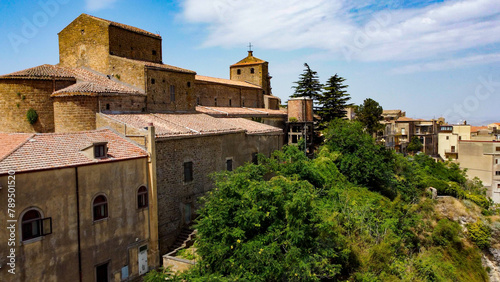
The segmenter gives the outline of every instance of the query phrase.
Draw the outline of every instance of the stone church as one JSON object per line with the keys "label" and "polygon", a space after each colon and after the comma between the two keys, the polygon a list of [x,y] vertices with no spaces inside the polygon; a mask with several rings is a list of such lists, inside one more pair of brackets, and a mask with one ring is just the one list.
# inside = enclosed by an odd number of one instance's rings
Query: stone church
{"label": "stone church", "polygon": [[[201,76],[194,71],[162,63],[162,39],[159,35],[134,27],[82,14],[59,33],[60,62],[56,65],[43,65],[0,76],[0,143],[0,202],[8,203],[9,172],[15,171],[19,196],[17,200],[17,233],[16,242],[18,267],[31,270],[13,278],[4,271],[8,262],[6,245],[0,245],[0,280],[11,281],[33,280],[42,277],[55,281],[93,281],[102,279],[118,281],[137,279],[145,270],[160,266],[160,257],[170,250],[183,230],[191,226],[198,206],[197,198],[212,188],[209,174],[216,171],[232,170],[248,162],[257,162],[257,154],[269,155],[285,143],[283,128],[289,116],[278,108],[281,101],[272,94],[267,62],[257,58],[249,51],[248,56],[230,67],[230,79]],[[4,228],[0,233],[3,242],[9,235]],[[0,204],[0,213],[7,214],[6,207]]]}

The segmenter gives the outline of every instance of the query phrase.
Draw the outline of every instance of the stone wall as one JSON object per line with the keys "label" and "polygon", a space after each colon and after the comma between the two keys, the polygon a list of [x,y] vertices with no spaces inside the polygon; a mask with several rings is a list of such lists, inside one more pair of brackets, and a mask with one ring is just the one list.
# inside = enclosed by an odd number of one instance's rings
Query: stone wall
{"label": "stone wall", "polygon": [[146,87],[145,84],[146,80],[145,75],[145,67],[142,63],[125,59],[120,57],[114,56],[109,56],[109,68],[107,68],[105,73],[108,73],[113,75],[118,79],[123,82],[134,86],[145,91]]}
{"label": "stone wall", "polygon": [[55,97],[53,105],[54,109],[55,132],[75,132],[95,129],[96,125],[95,119],[95,115],[98,110],[98,97],[80,96],[72,96],[70,97]]}
{"label": "stone wall", "polygon": [[59,53],[61,66],[70,67],[77,67],[86,66],[102,73],[107,73],[109,52],[109,23],[102,20],[98,20],[87,15],[82,14],[66,27],[59,33]]}
{"label": "stone wall", "polygon": [[[122,266],[129,265],[130,277],[138,277],[137,248],[148,244],[148,209],[137,209],[137,189],[143,185],[147,185],[146,170],[146,158],[78,167],[79,210],[77,210],[76,177],[75,168],[66,168],[16,174],[16,204],[17,228],[16,247],[16,275],[7,274],[6,255],[0,257],[0,281],[78,281],[78,227],[77,214],[80,215],[81,252],[83,281],[95,281],[95,266],[101,263],[109,262],[109,278],[119,276]],[[52,217],[52,234],[36,238],[25,242],[21,242],[21,222],[22,214],[32,208],[36,208],[43,218]],[[92,200],[100,193],[106,195],[108,202],[108,218],[94,222],[92,216]],[[9,235],[5,227],[0,232],[0,241],[6,242]],[[7,176],[0,176],[0,185],[7,188]],[[0,244],[0,254],[7,254],[7,244]],[[0,201],[7,204],[7,193],[1,192]],[[7,205],[0,205],[0,212],[7,215]]]}
{"label": "stone wall", "polygon": [[217,106],[220,107],[245,107],[262,108],[264,103],[262,94],[260,89],[241,87],[223,84],[213,83],[209,83],[201,81],[196,81],[196,90],[197,101],[199,105],[211,107]]}
{"label": "stone wall", "polygon": [[[156,146],[157,152],[157,159],[159,223],[159,230],[160,252],[163,254],[167,253],[169,247],[175,240],[182,227],[186,225],[186,217],[192,217],[197,206],[197,198],[212,188],[213,184],[209,174],[215,171],[226,170],[226,160],[233,159],[233,169],[252,160],[252,153],[263,153],[268,156],[272,151],[282,148],[282,135],[247,135],[243,133],[237,133],[195,137],[157,140]],[[184,183],[184,169],[183,164],[187,162],[193,162],[193,181]],[[192,214],[185,215],[190,210]]]}
{"label": "stone wall", "polygon": [[[2,132],[54,132],[55,128],[54,121],[54,113],[51,95],[54,90],[59,90],[77,82],[73,80],[58,80],[54,81],[50,80],[20,79],[4,79],[0,81],[0,110],[2,113],[2,117],[0,120],[0,127]],[[35,109],[38,115],[38,121],[33,125],[29,124],[26,117],[26,113],[31,108]]]}
{"label": "stone wall", "polygon": [[[147,101],[147,110],[151,112],[172,111],[185,111],[190,112],[195,111],[196,101],[194,89],[195,87],[195,74],[183,73],[171,71],[155,69],[146,69],[147,85],[146,90],[148,94]],[[171,96],[170,87],[174,85],[174,97]]]}
{"label": "stone wall", "polygon": [[162,61],[162,52],[161,39],[141,34],[110,25],[109,30],[109,47],[110,45],[109,53],[112,55],[139,60],[161,63]]}
{"label": "stone wall", "polygon": [[313,100],[311,99],[297,98],[293,98],[288,101],[288,117],[291,118],[296,118],[298,122],[312,122],[313,120]]}
{"label": "stone wall", "polygon": [[[233,80],[248,82],[262,87],[263,91],[262,94],[267,95],[271,95],[270,83],[268,75],[268,62],[264,62],[266,63],[261,63],[241,65],[231,66],[230,69],[230,79]],[[254,71],[253,73],[251,72],[252,68]],[[238,70],[240,70],[240,74],[238,74]]]}

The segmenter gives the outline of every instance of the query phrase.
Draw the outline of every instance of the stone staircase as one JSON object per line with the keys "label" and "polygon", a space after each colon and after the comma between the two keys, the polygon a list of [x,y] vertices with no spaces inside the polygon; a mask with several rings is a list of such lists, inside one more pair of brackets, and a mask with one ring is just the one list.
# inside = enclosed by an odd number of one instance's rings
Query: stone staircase
{"label": "stone staircase", "polygon": [[181,233],[177,236],[176,240],[173,245],[169,248],[169,252],[166,254],[169,256],[173,256],[177,253],[176,252],[182,249],[190,247],[194,242],[194,238],[196,237],[197,230],[193,229],[192,230],[192,226],[187,226],[182,229]]}

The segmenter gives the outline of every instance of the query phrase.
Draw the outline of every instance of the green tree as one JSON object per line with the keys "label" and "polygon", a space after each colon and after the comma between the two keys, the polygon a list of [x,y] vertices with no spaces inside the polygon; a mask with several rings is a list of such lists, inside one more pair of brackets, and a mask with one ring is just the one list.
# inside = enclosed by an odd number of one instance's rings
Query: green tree
{"label": "green tree", "polygon": [[304,63],[305,68],[303,73],[300,76],[298,81],[294,82],[296,86],[291,87],[295,89],[294,95],[291,95],[292,98],[303,97],[308,97],[316,100],[320,97],[322,85],[319,81],[318,77],[317,72],[311,70],[308,64]]}
{"label": "green tree", "polygon": [[341,156],[334,161],[341,173],[347,177],[349,181],[355,184],[367,186],[372,189],[378,191],[384,191],[393,196],[395,193],[389,191],[394,172],[392,152],[381,145],[376,145],[373,137],[363,131],[363,126],[360,122],[354,121],[354,122],[338,119],[330,124],[329,128],[324,131],[326,141],[325,146],[332,151],[340,152]]}
{"label": "green tree", "polygon": [[323,89],[322,93],[318,100],[320,105],[320,109],[317,113],[321,118],[321,122],[324,124],[329,122],[337,118],[345,118],[347,113],[345,109],[346,107],[351,105],[346,103],[350,100],[349,95],[345,89],[349,86],[342,83],[346,80],[336,74],[329,78],[326,84]]}
{"label": "green tree", "polygon": [[410,143],[408,144],[407,149],[408,152],[415,153],[422,150],[423,146],[422,142],[420,140],[417,136],[413,136]]}
{"label": "green tree", "polygon": [[373,135],[383,128],[383,125],[379,122],[384,118],[382,117],[383,109],[379,104],[379,103],[374,100],[368,97],[356,110],[356,117],[361,123],[365,125],[367,132]]}

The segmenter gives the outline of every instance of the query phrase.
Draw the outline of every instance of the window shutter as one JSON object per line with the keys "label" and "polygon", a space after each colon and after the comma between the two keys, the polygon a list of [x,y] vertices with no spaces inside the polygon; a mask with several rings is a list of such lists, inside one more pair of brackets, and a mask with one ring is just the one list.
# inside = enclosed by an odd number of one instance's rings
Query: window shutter
{"label": "window shutter", "polygon": [[43,236],[52,234],[52,218],[50,217],[42,219],[41,220],[42,237]]}

